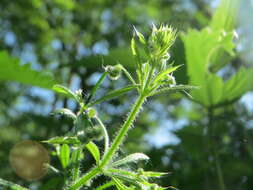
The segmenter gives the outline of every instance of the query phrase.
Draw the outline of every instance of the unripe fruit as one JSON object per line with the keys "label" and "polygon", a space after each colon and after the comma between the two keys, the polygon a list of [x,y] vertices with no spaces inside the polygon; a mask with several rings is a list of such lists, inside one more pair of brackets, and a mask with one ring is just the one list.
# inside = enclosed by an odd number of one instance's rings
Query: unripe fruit
{"label": "unripe fruit", "polygon": [[109,65],[105,67],[105,71],[108,72],[109,76],[111,80],[116,80],[121,76],[122,70],[122,66],[119,64],[118,64],[114,66]]}

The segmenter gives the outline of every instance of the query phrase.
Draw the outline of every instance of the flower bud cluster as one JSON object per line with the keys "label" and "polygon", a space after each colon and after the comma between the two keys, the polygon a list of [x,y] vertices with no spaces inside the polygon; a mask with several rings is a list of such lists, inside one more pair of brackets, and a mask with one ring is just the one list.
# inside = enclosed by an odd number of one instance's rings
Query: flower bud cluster
{"label": "flower bud cluster", "polygon": [[168,51],[169,49],[173,44],[176,38],[176,32],[171,26],[165,25],[161,25],[158,29],[154,24],[153,26],[151,36],[149,37],[148,44],[152,55],[160,57],[160,58],[164,58],[168,57]]}

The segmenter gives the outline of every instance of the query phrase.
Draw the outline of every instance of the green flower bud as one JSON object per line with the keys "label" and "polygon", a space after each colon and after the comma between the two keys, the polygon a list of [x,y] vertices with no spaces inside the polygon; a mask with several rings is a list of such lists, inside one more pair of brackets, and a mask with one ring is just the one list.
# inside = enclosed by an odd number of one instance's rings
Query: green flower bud
{"label": "green flower bud", "polygon": [[96,117],[97,113],[97,111],[93,108],[88,108],[87,113],[87,114],[89,118],[93,118]]}
{"label": "green flower bud", "polygon": [[122,66],[119,64],[118,64],[114,66],[109,65],[105,67],[105,71],[109,73],[109,75],[110,79],[115,80],[116,80],[121,76],[122,70]]}
{"label": "green flower bud", "polygon": [[151,51],[151,54],[155,56],[155,57],[159,56],[158,57],[163,59],[165,55],[166,57],[169,49],[173,44],[176,38],[176,31],[171,27],[166,25],[162,25],[158,28],[154,25],[153,24],[152,33],[149,39],[148,44]]}
{"label": "green flower bud", "polygon": [[83,93],[82,89],[78,89],[80,90],[75,91],[75,93],[77,96],[79,102],[81,102],[83,98]]}
{"label": "green flower bud", "polygon": [[170,75],[168,75],[168,79],[167,79],[170,86],[172,87],[176,85],[176,81],[174,76]]}

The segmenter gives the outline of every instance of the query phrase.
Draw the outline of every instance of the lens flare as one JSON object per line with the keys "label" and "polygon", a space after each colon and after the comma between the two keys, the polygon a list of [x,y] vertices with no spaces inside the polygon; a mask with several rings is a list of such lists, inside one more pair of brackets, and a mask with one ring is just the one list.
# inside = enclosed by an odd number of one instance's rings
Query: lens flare
{"label": "lens flare", "polygon": [[28,180],[29,181],[36,180],[44,176],[47,172],[46,164],[49,164],[50,160],[48,152],[42,145],[35,141],[27,140],[26,140],[16,144],[11,150],[10,153],[9,158],[11,166],[17,175],[24,179]]}

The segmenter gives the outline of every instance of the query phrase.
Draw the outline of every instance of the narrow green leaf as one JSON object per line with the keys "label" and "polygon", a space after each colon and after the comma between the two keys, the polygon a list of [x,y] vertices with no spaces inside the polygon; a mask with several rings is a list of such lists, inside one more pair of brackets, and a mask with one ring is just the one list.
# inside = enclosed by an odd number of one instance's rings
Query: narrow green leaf
{"label": "narrow green leaf", "polygon": [[156,178],[161,177],[168,174],[169,173],[159,172],[147,171],[143,171],[142,174],[143,175],[146,177]]}
{"label": "narrow green leaf", "polygon": [[133,56],[137,56],[138,55],[136,43],[134,38],[132,38],[131,41],[131,48]]}
{"label": "narrow green leaf", "polygon": [[82,152],[81,148],[77,147],[79,148],[75,148],[72,153],[71,156],[71,163],[75,163],[79,161],[79,159],[80,161],[82,156]]}
{"label": "narrow green leaf", "polygon": [[58,84],[56,86],[55,84],[52,88],[52,90],[53,90],[58,93],[65,96],[66,97],[76,99],[74,100],[78,101],[78,98],[76,94],[66,87]]}
{"label": "narrow green leaf", "polygon": [[131,85],[127,86],[123,88],[115,90],[112,91],[107,94],[101,98],[96,100],[95,101],[90,103],[91,104],[88,104],[89,107],[102,102],[109,100],[122,95],[138,87],[138,85]]}
{"label": "narrow green leaf", "polygon": [[66,116],[74,120],[76,120],[76,116],[71,110],[64,108],[60,108],[62,109],[58,109],[53,112],[55,114],[61,114]]}
{"label": "narrow green leaf", "polygon": [[175,86],[169,87],[165,87],[161,88],[156,91],[149,94],[149,96],[160,95],[158,94],[171,92],[178,91],[191,90],[195,90],[200,88],[196,86],[186,85],[177,85]]}
{"label": "narrow green leaf", "polygon": [[60,173],[60,171],[56,168],[53,166],[49,164],[46,164],[46,167],[55,173]]}
{"label": "narrow green leaf", "polygon": [[149,160],[149,157],[146,155],[142,153],[135,153],[130,155],[129,155],[122,159],[115,162],[110,165],[114,167],[115,167],[127,164],[131,162],[137,162],[141,160]]}
{"label": "narrow green leaf", "polygon": [[112,181],[111,181],[109,182],[108,182],[97,188],[95,189],[98,190],[103,190],[115,185],[116,184]]}
{"label": "narrow green leaf", "polygon": [[128,188],[128,187],[124,185],[122,181],[118,179],[113,177],[114,178],[112,178],[115,183],[116,186],[118,190],[127,190]]}
{"label": "narrow green leaf", "polygon": [[144,46],[146,43],[146,42],[145,38],[142,33],[140,33],[134,26],[134,30],[136,34],[139,39],[139,40]]}
{"label": "narrow green leaf", "polygon": [[163,71],[159,74],[158,75],[153,82],[154,84],[159,81],[165,79],[163,78],[167,76],[165,75],[167,75],[178,69],[178,68],[182,66],[183,65],[177,65],[179,66],[171,67],[170,67]]}
{"label": "narrow green leaf", "polygon": [[92,141],[90,142],[86,145],[86,147],[92,155],[93,157],[96,161],[97,165],[99,164],[100,158],[100,152],[96,144],[95,145]]}
{"label": "narrow green leaf", "polygon": [[110,177],[114,177],[121,180],[125,182],[128,182],[134,185],[139,187],[140,185],[139,183],[144,181],[143,179],[139,178],[139,177],[136,173],[120,169],[109,168],[111,169],[107,169],[104,174]]}
{"label": "narrow green leaf", "polygon": [[95,85],[92,89],[91,93],[88,98],[86,103],[88,103],[96,93],[96,92],[102,83],[105,78],[108,74],[108,72],[104,72]]}
{"label": "narrow green leaf", "polygon": [[48,140],[44,141],[42,141],[43,143],[56,144],[79,144],[81,143],[77,137],[73,136],[66,136],[64,137],[54,137]]}
{"label": "narrow green leaf", "polygon": [[67,144],[63,144],[60,149],[60,160],[63,167],[64,168],[66,168],[68,166],[70,158],[70,149],[68,145]]}

